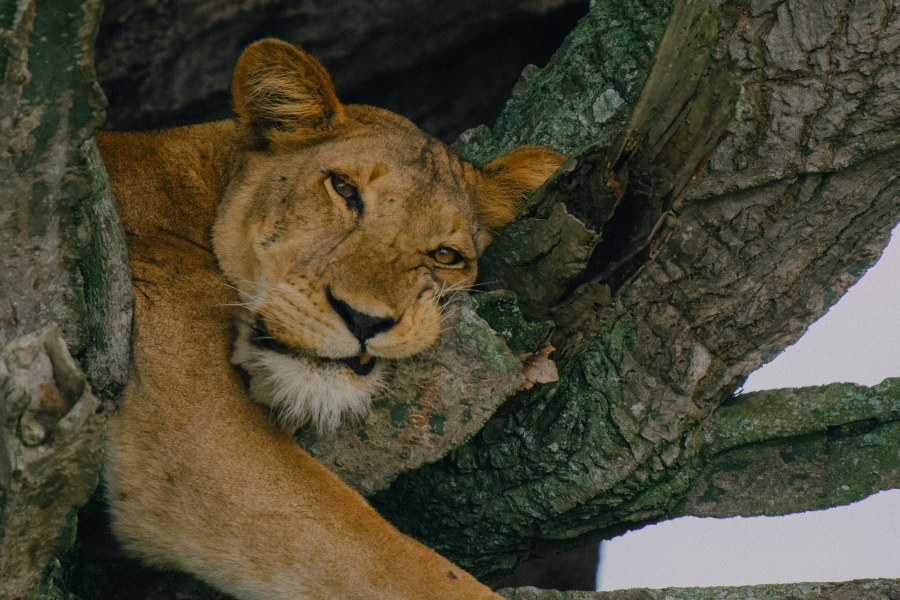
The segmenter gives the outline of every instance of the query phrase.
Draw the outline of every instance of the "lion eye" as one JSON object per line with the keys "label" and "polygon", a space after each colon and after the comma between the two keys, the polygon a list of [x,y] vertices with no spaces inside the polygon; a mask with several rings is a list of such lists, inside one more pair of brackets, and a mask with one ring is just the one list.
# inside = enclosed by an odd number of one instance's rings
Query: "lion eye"
{"label": "lion eye", "polygon": [[348,177],[338,174],[331,175],[331,184],[335,192],[344,199],[349,210],[362,214],[363,209],[363,202],[358,190],[351,182]]}
{"label": "lion eye", "polygon": [[440,246],[438,249],[431,253],[432,258],[439,263],[446,266],[459,266],[462,262],[462,257],[459,252],[451,248]]}

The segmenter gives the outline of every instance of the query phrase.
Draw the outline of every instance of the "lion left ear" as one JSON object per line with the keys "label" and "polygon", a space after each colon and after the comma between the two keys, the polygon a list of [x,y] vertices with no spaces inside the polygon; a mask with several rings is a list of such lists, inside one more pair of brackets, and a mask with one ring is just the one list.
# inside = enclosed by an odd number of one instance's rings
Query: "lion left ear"
{"label": "lion left ear", "polygon": [[547,180],[565,160],[564,156],[554,151],[536,146],[522,146],[476,170],[477,182],[476,214],[480,228],[484,230],[497,231],[516,217],[525,200]]}
{"label": "lion left ear", "polygon": [[248,46],[242,54],[236,66],[232,81],[233,107],[241,144],[256,149],[265,149],[282,141],[304,141],[330,132],[340,123],[343,111],[328,72],[315,58],[293,45],[276,39],[263,39]]}

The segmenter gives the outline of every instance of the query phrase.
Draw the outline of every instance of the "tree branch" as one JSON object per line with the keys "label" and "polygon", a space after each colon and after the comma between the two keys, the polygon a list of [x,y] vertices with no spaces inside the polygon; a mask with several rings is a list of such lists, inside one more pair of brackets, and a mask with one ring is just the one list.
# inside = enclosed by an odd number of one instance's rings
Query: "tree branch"
{"label": "tree branch", "polygon": [[[105,100],[93,76],[93,46],[102,9],[98,0],[45,3],[28,2],[6,3],[0,17],[0,224],[0,316],[0,590],[0,597],[15,599],[59,596],[53,578],[57,555],[71,546],[75,535],[75,513],[97,485],[105,420],[94,391],[109,397],[124,384],[129,353],[131,292],[124,241],[103,167],[89,139],[103,120]],[[84,362],[87,376],[72,355]]]}
{"label": "tree branch", "polygon": [[784,514],[848,504],[881,490],[900,487],[900,379],[888,379],[873,387],[845,384],[768,391],[742,394],[718,409],[688,443],[700,444],[704,467],[683,500],[668,516],[692,515],[722,517]]}
{"label": "tree branch", "polygon": [[[398,526],[481,576],[491,578],[536,549],[566,548],[611,535],[670,513],[701,473],[700,447],[692,443],[697,429],[752,371],[799,337],[876,260],[900,214],[900,184],[896,177],[900,123],[893,107],[900,105],[900,87],[894,83],[900,57],[892,50],[900,22],[897,10],[849,2],[836,15],[819,11],[809,19],[789,19],[790,2],[754,13],[735,1],[718,8],[734,25],[706,47],[708,52],[738,65],[743,93],[734,134],[720,145],[655,235],[658,243],[629,270],[635,274],[621,283],[604,280],[603,271],[583,271],[551,305],[523,301],[526,315],[548,314],[558,324],[552,344],[560,349],[560,381],[510,398],[481,434],[439,463],[404,475],[372,501]],[[598,206],[607,206],[607,180],[580,179],[570,189],[597,191]],[[509,123],[553,121],[530,113],[527,121],[507,115],[488,139],[503,139]],[[564,81],[558,61],[527,85],[543,90],[541,81]],[[794,40],[805,55],[786,66],[787,40]],[[514,263],[501,245],[494,261]],[[679,64],[657,55],[656,66]]]}
{"label": "tree branch", "polygon": [[896,597],[900,592],[900,579],[879,579],[877,580],[860,580],[838,583],[804,583],[731,587],[687,588],[646,589],[640,588],[607,592],[564,592],[526,588],[502,590],[498,592],[509,600],[702,600],[725,597],[731,600],[842,600],[850,598],[854,600],[884,600]]}

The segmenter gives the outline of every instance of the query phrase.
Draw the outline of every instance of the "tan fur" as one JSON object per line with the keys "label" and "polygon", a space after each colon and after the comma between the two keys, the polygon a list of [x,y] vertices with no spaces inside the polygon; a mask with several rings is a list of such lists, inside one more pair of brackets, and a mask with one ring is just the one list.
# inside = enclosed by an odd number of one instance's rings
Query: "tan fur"
{"label": "tan fur", "polygon": [[[327,430],[343,412],[364,412],[385,362],[421,351],[435,340],[440,326],[440,294],[475,281],[477,258],[489,237],[485,230],[500,227],[517,213],[519,199],[534,190],[563,160],[557,153],[535,148],[519,149],[479,170],[459,161],[448,149],[393,113],[369,107],[340,105],[325,71],[313,58],[283,42],[267,39],[248,48],[237,66],[233,87],[236,120],[153,133],[97,135],[126,229],[137,303],[134,327],[134,364],[119,416],[111,421],[106,469],[114,532],[127,549],[150,563],[187,570],[240,599],[482,599],[498,597],[457,567],[389,526],[357,495],[302,450],[285,431],[310,418]],[[355,336],[337,311],[341,304],[384,325],[369,337]],[[339,194],[348,180],[358,189],[363,208]],[[352,372],[347,360],[376,365],[370,374]],[[251,399],[231,361],[250,374]]]}

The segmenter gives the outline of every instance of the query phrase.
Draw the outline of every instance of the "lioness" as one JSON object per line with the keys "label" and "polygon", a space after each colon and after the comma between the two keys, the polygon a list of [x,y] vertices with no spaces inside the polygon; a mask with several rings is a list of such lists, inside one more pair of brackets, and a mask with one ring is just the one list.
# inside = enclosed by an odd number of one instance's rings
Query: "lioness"
{"label": "lioness", "polygon": [[[153,133],[106,133],[96,136],[128,236],[132,276],[137,299],[133,343],[134,361],[119,415],[111,421],[105,472],[114,531],[127,550],[151,563],[190,571],[221,590],[243,599],[470,599],[499,597],[438,554],[396,531],[358,496],[296,445],[288,432],[307,419],[327,429],[344,413],[365,410],[385,361],[412,355],[431,345],[439,334],[441,293],[474,280],[477,260],[495,230],[513,218],[522,198],[536,189],[564,160],[558,153],[534,147],[519,148],[479,169],[459,160],[452,151],[399,116],[377,108],[339,104],[327,72],[316,60],[288,43],[268,39],[249,46],[238,62],[232,85],[235,119]],[[231,361],[249,374],[249,396],[241,376]]]}

